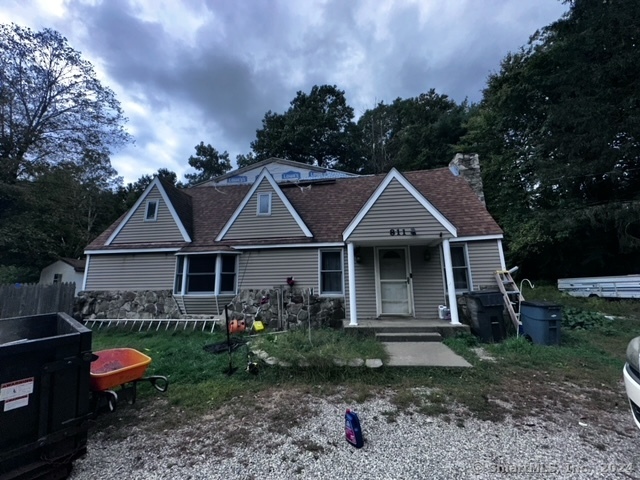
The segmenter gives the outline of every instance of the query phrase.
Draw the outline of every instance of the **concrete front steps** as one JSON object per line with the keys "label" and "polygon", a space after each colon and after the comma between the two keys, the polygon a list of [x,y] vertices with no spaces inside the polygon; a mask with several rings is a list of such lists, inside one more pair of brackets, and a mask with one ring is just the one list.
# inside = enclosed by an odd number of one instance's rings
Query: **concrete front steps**
{"label": "concrete front steps", "polygon": [[383,343],[389,355],[388,367],[472,367],[469,363],[441,342],[444,337],[453,336],[459,332],[469,332],[469,327],[465,325],[453,325],[443,320],[428,320],[397,318],[386,318],[382,319],[360,320],[357,326],[351,326],[348,321],[343,321],[344,331],[348,333],[354,333],[361,332],[373,336]]}
{"label": "concrete front steps", "polygon": [[436,332],[379,332],[375,334],[376,339],[383,342],[441,342],[442,338],[441,334]]}
{"label": "concrete front steps", "polygon": [[409,319],[401,317],[387,317],[383,319],[375,319],[359,320],[357,326],[350,325],[346,319],[343,323],[344,330],[348,333],[360,332],[374,335],[380,340],[386,342],[440,342],[442,338],[455,335],[459,332],[469,332],[469,326],[461,324],[453,325],[448,321],[432,319]]}

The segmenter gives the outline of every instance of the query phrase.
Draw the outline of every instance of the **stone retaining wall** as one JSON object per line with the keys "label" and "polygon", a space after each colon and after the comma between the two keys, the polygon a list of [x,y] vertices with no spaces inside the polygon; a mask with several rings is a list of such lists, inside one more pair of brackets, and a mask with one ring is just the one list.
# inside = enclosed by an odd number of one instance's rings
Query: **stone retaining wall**
{"label": "stone retaining wall", "polygon": [[80,320],[107,319],[117,319],[121,318],[132,319],[176,319],[182,317],[177,304],[170,290],[154,291],[85,291],[79,292],[74,305],[74,318]]}
{"label": "stone retaining wall", "polygon": [[[230,308],[230,319],[242,319],[246,316],[262,321],[269,329],[281,330],[307,326],[310,320],[312,328],[327,327],[340,327],[345,316],[344,299],[340,297],[322,297],[318,295],[310,295],[308,290],[293,287],[280,290],[273,289],[257,290],[243,290],[232,300]],[[84,321],[96,319],[168,319],[191,318],[195,316],[181,314],[177,303],[170,289],[160,291],[87,291],[79,292],[74,304],[74,318]]]}
{"label": "stone retaining wall", "polygon": [[290,329],[305,326],[310,322],[313,328],[342,326],[342,321],[345,317],[344,299],[340,297],[322,297],[318,295],[311,295],[308,290],[293,287],[280,290],[273,289],[257,290],[245,290],[239,293],[231,303],[230,317],[236,319],[242,319],[247,315],[261,321],[268,327],[272,329]]}

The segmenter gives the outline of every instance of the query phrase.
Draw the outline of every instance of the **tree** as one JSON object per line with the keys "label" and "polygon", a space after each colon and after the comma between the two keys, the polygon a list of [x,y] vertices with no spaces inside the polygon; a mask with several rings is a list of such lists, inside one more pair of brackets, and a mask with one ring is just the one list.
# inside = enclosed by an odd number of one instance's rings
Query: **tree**
{"label": "tree", "polygon": [[214,147],[209,144],[205,145],[202,141],[195,146],[196,154],[189,157],[188,162],[190,166],[197,170],[197,173],[189,173],[184,175],[190,186],[210,179],[217,176],[222,175],[231,169],[231,165],[228,152],[219,153]]}
{"label": "tree", "polygon": [[313,87],[308,95],[300,90],[291,102],[288,110],[282,114],[275,113],[268,111],[262,121],[262,128],[256,131],[256,139],[250,144],[255,157],[248,159],[257,162],[273,156],[325,167],[330,167],[350,156],[353,143],[350,138],[350,134],[354,116],[353,110],[347,103],[343,91],[334,86],[323,85]]}
{"label": "tree", "polygon": [[62,161],[79,162],[89,150],[108,163],[111,148],[127,143],[131,138],[123,129],[124,117],[119,103],[111,90],[100,83],[91,64],[82,58],[79,52],[69,46],[66,39],[54,30],[46,29],[38,32],[13,24],[2,24],[0,28],[0,182],[12,183],[35,174],[43,167]]}
{"label": "tree", "polygon": [[640,265],[640,146],[640,85],[637,80],[637,65],[639,60],[640,3],[633,1],[572,0],[567,15],[533,35],[527,47],[503,59],[499,73],[490,76],[481,106],[469,123],[469,133],[462,142],[468,148],[481,154],[488,206],[504,227],[509,237],[510,261],[523,267],[533,276],[548,277],[627,273],[636,272]]}
{"label": "tree", "polygon": [[117,191],[117,196],[122,200],[122,209],[121,213],[123,213],[132,207],[145,190],[151,183],[156,176],[178,188],[182,188],[185,186],[182,183],[177,181],[177,174],[174,172],[165,168],[159,168],[155,175],[144,174],[133,183],[129,183],[125,186],[120,186]]}
{"label": "tree", "polygon": [[121,180],[112,176],[103,167],[103,162],[94,158],[85,158],[82,167],[72,162],[64,162],[44,168],[34,177],[11,184],[0,184],[6,202],[0,214],[0,265],[10,266],[14,270],[30,273],[34,276],[25,280],[37,280],[40,269],[60,257],[81,257],[86,246],[121,214],[118,199],[113,190]]}
{"label": "tree", "polygon": [[256,163],[257,161],[253,152],[249,152],[248,154],[240,154],[236,155],[236,162],[239,168],[240,168]]}
{"label": "tree", "polygon": [[358,121],[358,127],[362,141],[363,158],[367,158],[360,173],[374,173],[387,172],[392,166],[402,170],[410,170],[425,169],[446,166],[456,153],[454,147],[466,131],[464,125],[468,117],[469,109],[466,101],[459,105],[445,95],[438,94],[433,89],[414,98],[404,99],[398,98],[391,104],[379,103],[374,109],[366,111]]}

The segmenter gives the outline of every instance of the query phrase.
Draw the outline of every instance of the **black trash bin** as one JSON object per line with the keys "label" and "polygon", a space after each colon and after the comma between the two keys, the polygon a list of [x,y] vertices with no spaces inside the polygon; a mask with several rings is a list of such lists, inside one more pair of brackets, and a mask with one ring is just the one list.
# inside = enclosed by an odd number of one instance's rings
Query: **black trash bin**
{"label": "black trash bin", "polygon": [[473,333],[477,336],[484,342],[500,342],[506,337],[506,329],[503,312],[504,308],[504,300],[501,292],[485,291],[478,291],[465,294],[471,322],[470,326]]}
{"label": "black trash bin", "polygon": [[562,314],[562,309],[561,305],[542,301],[522,301],[520,307],[520,317],[522,334],[531,339],[533,343],[543,345],[560,345]]}
{"label": "black trash bin", "polygon": [[55,313],[35,316],[0,319],[0,479],[35,479],[44,478],[51,479],[66,478],[71,469],[72,461],[85,452],[90,411],[90,393],[91,331],[65,313]]}

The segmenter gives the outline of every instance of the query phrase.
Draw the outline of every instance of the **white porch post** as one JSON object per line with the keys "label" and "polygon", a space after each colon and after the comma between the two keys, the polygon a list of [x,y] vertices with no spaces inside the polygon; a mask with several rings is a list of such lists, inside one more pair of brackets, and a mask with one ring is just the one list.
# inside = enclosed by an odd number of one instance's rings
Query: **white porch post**
{"label": "white porch post", "polygon": [[458,313],[454,279],[450,247],[450,243],[448,239],[444,239],[442,246],[444,255],[445,271],[450,312],[451,314],[451,324],[460,324]]}
{"label": "white porch post", "polygon": [[356,296],[355,267],[355,253],[354,244],[351,242],[347,244],[348,262],[348,274],[349,296],[349,304],[350,326],[358,326],[357,319]]}

